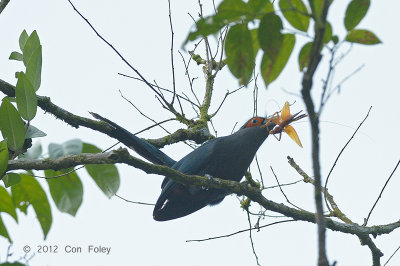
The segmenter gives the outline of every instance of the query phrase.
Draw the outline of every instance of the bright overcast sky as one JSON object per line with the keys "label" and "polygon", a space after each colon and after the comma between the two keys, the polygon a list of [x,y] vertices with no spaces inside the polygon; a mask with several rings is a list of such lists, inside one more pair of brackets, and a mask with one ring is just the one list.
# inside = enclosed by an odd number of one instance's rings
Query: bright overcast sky
{"label": "bright overcast sky", "polygon": [[[27,216],[20,213],[18,226],[6,213],[2,215],[14,243],[12,250],[15,259],[23,255],[22,246],[29,245],[36,251],[38,245],[58,246],[58,254],[36,254],[29,265],[256,265],[247,232],[229,238],[197,243],[186,243],[186,240],[204,238],[231,233],[248,227],[247,217],[235,196],[229,196],[218,206],[205,208],[187,217],[167,222],[155,222],[152,218],[152,207],[127,203],[115,197],[109,200],[82,169],[79,173],[84,185],[84,201],[75,218],[59,212],[51,200],[53,224],[46,242],[31,207]],[[333,95],[322,116],[321,149],[322,175],[326,177],[338,153],[372,106],[370,115],[358,134],[343,154],[331,176],[329,189],[342,210],[354,221],[361,224],[399,158],[400,139],[397,114],[400,95],[398,82],[400,55],[398,48],[400,41],[398,32],[400,3],[396,1],[373,1],[367,15],[358,28],[373,30],[384,43],[371,47],[356,45],[335,72],[334,85],[364,64],[362,70],[341,86],[340,95]],[[9,53],[18,49],[18,38],[24,28],[29,33],[37,29],[43,48],[42,85],[37,94],[51,97],[54,103],[76,114],[89,117],[88,111],[98,112],[135,133],[151,124],[121,97],[119,90],[145,113],[158,121],[171,117],[159,104],[149,89],[139,82],[119,76],[118,72],[135,75],[115,53],[100,40],[74,11],[66,0],[12,0],[0,16],[0,78],[15,85],[14,73],[23,69],[20,63],[8,60]],[[167,1],[77,1],[73,2],[104,37],[108,40],[149,80],[156,80],[160,86],[171,88],[170,37]],[[293,222],[266,228],[254,233],[255,248],[262,265],[316,265],[316,225],[303,222]],[[286,156],[290,155],[311,176],[310,137],[308,123],[300,123],[295,126],[305,148],[300,148],[285,135],[280,143],[270,136],[259,150],[259,161],[266,185],[277,184],[270,170],[271,165],[282,183],[295,181],[301,178],[287,163]],[[301,76],[298,72],[297,53],[305,39],[300,36],[296,42],[296,49],[282,75],[267,90],[260,79],[259,115],[278,111],[285,101],[296,102],[292,110],[305,110],[301,99],[284,91],[299,93]],[[76,137],[105,149],[116,141],[86,128],[74,129],[40,110],[32,123],[49,135],[40,140],[45,151],[50,142],[60,143]],[[160,192],[161,176],[149,175],[129,167],[118,166],[121,178],[119,195],[134,201],[155,202]],[[190,93],[181,58],[177,52],[193,23],[187,12],[196,17],[198,10],[197,0],[187,1],[171,1],[175,38],[175,63],[178,89]],[[328,255],[331,262],[337,260],[339,265],[371,265],[370,251],[361,245],[356,237],[328,231],[327,241]],[[214,121],[219,136],[230,134],[235,122],[242,123],[252,115],[252,85],[230,96]],[[369,225],[390,223],[399,220],[400,175],[397,171],[370,219]],[[305,209],[314,211],[313,192],[311,185],[301,183],[284,189],[290,200]],[[216,110],[226,91],[238,88],[237,82],[225,68],[216,79],[212,110]],[[328,20],[334,25],[334,33],[344,38],[343,14],[348,1],[334,1]],[[384,263],[400,244],[400,229],[387,236],[376,238],[376,245],[385,253]],[[179,159],[191,150],[182,144],[163,149],[174,159]],[[204,91],[204,80],[199,67],[192,65],[192,76],[198,76],[195,88],[200,97]],[[321,80],[326,72],[326,64],[322,64],[315,80],[315,98],[319,99]],[[94,254],[88,252],[88,245],[111,247],[110,254]],[[286,202],[279,189],[264,192],[268,198],[278,202]],[[155,129],[140,135],[147,138],[164,137],[164,131]],[[67,254],[64,249],[68,245],[83,248],[82,254]],[[8,241],[0,238],[0,260],[4,260]],[[388,265],[400,265],[400,253]],[[203,1],[206,12],[211,10],[211,1]],[[168,124],[168,128],[173,131],[178,128],[179,124]],[[259,224],[274,222],[277,218],[267,218]],[[194,113],[188,108],[187,115],[193,117]],[[43,187],[48,191],[47,183],[41,181]],[[254,211],[258,211],[257,205],[253,204]]]}

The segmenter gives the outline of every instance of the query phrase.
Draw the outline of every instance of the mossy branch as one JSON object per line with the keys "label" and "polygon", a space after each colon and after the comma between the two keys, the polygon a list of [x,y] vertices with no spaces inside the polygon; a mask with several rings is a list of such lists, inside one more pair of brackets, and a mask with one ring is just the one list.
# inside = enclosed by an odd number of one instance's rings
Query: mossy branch
{"label": "mossy branch", "polygon": [[[222,189],[240,195],[244,195],[252,201],[257,202],[267,210],[279,213],[296,220],[316,223],[315,213],[300,210],[269,200],[263,196],[261,190],[255,187],[249,186],[247,182],[240,183],[233,181],[216,178],[210,179],[206,177],[193,175],[187,175],[166,166],[152,164],[130,155],[126,149],[119,149],[110,152],[95,154],[82,154],[65,156],[57,159],[34,160],[28,159],[10,160],[7,171],[16,170],[40,170],[51,169],[56,170],[74,167],[79,165],[92,164],[114,164],[121,163],[129,165],[141,170],[148,174],[155,174],[165,176],[183,184],[209,188]],[[324,218],[326,225],[330,230],[365,237],[387,234],[400,227],[400,221],[395,222],[390,224],[365,227],[355,224],[348,224],[341,222],[335,221],[330,218]]]}
{"label": "mossy branch", "polygon": [[[122,142],[125,142],[118,137],[114,132],[112,128],[106,123],[99,121],[79,116],[72,113],[58,106],[51,101],[49,97],[37,96],[38,102],[38,106],[47,113],[49,113],[71,126],[77,128],[81,126],[86,127],[105,134]],[[176,143],[187,140],[192,140],[199,144],[213,137],[205,127],[198,126],[194,126],[188,129],[180,129],[171,134],[161,138],[155,139],[145,139],[158,148],[161,148],[167,145]],[[0,79],[0,91],[10,97],[15,97],[15,87],[12,85]]]}

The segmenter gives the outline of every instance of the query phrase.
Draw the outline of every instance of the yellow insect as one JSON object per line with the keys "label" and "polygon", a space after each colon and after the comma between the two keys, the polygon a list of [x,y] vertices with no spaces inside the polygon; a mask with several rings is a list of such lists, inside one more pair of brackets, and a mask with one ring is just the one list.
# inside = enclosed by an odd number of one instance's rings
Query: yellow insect
{"label": "yellow insect", "polygon": [[[279,141],[281,140],[282,132],[283,131],[291,138],[301,147],[302,147],[302,145],[295,129],[289,124],[295,121],[297,121],[308,116],[305,114],[298,115],[303,111],[300,111],[294,114],[290,114],[290,107],[288,101],[286,101],[282,109],[281,114],[280,116],[278,112],[277,112],[267,121],[266,125],[267,125],[272,122],[276,125],[269,133],[273,135]],[[279,137],[276,137],[275,134],[279,134]]]}

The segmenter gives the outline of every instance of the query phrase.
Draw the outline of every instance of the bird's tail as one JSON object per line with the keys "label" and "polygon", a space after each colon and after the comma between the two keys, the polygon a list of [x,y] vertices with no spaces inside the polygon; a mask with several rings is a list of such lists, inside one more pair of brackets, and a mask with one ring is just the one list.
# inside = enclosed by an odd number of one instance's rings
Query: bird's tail
{"label": "bird's tail", "polygon": [[105,122],[113,128],[113,133],[114,137],[127,146],[131,148],[141,156],[153,163],[162,165],[171,166],[176,162],[163,152],[151,144],[144,140],[136,136],[128,131],[117,124],[102,116],[96,113],[90,112],[93,117],[97,119]]}

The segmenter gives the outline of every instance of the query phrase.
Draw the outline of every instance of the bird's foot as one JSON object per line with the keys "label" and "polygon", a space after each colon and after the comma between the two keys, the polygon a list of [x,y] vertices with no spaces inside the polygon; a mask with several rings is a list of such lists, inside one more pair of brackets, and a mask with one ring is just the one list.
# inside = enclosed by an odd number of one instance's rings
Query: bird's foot
{"label": "bird's foot", "polygon": [[214,177],[208,174],[205,174],[205,177],[207,177],[209,181],[209,182],[213,182],[214,184],[215,180]]}
{"label": "bird's foot", "polygon": [[[212,184],[216,182],[215,181],[214,177],[208,174],[205,174],[205,178],[206,176],[208,180],[208,184]],[[210,188],[202,188],[207,190]]]}

